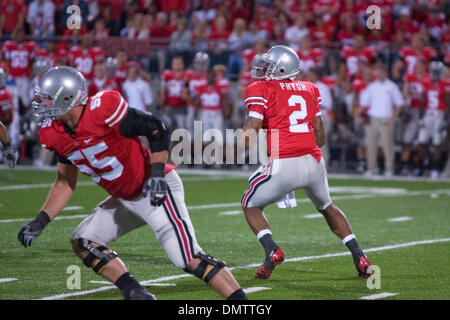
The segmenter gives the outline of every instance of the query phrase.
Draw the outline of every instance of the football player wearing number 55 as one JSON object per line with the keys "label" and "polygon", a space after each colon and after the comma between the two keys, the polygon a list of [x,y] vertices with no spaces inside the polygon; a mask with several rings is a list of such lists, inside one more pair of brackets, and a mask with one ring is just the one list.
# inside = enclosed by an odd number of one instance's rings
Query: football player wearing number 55
{"label": "football player wearing number 55", "polygon": [[260,167],[249,179],[249,186],[242,198],[242,205],[248,224],[265,249],[266,258],[254,277],[264,279],[269,278],[275,266],[282,263],[284,259],[284,253],[273,240],[269,225],[263,211],[266,206],[277,201],[294,190],[302,188],[318,210],[325,218],[330,228],[350,250],[358,273],[360,277],[369,277],[372,273],[370,262],[360,248],[344,213],[332,203],[329,192],[326,169],[320,148],[327,142],[320,109],[321,99],[318,88],[312,83],[307,81],[295,81],[295,76],[299,73],[300,61],[297,53],[287,46],[274,46],[266,53],[253,59],[252,77],[261,80],[252,83],[246,89],[244,100],[248,115],[243,128],[245,134],[248,138],[245,142],[246,149],[254,142],[260,129],[267,129],[267,147],[270,157],[269,163]]}
{"label": "football player wearing number 55", "polygon": [[[86,266],[118,287],[124,299],[155,300],[154,296],[140,285],[131,275],[117,253],[107,248],[108,243],[137,228],[147,224],[153,229],[159,243],[176,266],[204,280],[215,292],[228,299],[247,299],[245,294],[224,263],[203,252],[197,241],[184,200],[183,183],[173,167],[167,164],[170,130],[166,122],[159,115],[132,109],[118,92],[109,90],[99,92],[94,96],[88,98],[86,81],[82,74],[70,67],[56,67],[46,72],[41,78],[32,106],[34,115],[40,125],[39,138],[44,148],[56,151],[59,156],[57,177],[38,216],[19,230],[18,239],[27,248],[34,240],[67,204],[76,187],[78,171],[89,176],[111,195],[99,204],[91,215],[84,219],[75,230],[71,239],[73,250]],[[151,151],[140,141],[139,136],[145,136],[149,141]]]}

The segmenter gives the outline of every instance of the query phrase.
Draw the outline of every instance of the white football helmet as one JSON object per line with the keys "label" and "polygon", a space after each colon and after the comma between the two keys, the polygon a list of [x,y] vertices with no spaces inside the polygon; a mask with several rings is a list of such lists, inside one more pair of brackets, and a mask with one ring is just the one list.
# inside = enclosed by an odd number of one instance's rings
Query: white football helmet
{"label": "white football helmet", "polygon": [[281,80],[293,77],[299,73],[300,69],[300,60],[296,52],[288,46],[278,45],[274,46],[265,53],[261,55],[257,55],[253,60],[252,69],[252,78],[261,79],[265,77],[272,80]]}

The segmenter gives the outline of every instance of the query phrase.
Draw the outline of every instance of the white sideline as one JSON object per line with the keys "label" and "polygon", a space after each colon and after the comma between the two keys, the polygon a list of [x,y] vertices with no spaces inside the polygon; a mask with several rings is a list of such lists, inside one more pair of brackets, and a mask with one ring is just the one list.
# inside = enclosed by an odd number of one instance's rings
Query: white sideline
{"label": "white sideline", "polygon": [[[417,241],[410,242],[365,249],[364,252],[374,252],[394,249],[425,244],[428,244],[444,242],[449,242],[450,238],[442,238],[440,239],[436,239]],[[39,300],[53,300],[62,299],[75,296],[80,296],[89,294],[109,290],[117,287],[112,285],[93,289],[63,294],[44,297]],[[308,256],[295,258],[285,259],[285,262],[294,262],[317,259],[335,257],[350,255],[350,251],[344,252],[320,255],[312,256]],[[158,282],[190,277],[193,275],[184,273],[185,274],[181,274],[154,279],[140,282],[143,285]],[[247,265],[234,267],[229,268],[230,271],[242,269],[248,269],[250,268],[259,267],[261,263],[255,263]]]}
{"label": "white sideline", "polygon": [[[392,197],[413,196],[428,195],[432,193],[435,194],[446,194],[450,197],[450,189],[441,189],[437,190],[411,191],[410,192],[389,194],[358,194],[354,195],[332,196],[332,201],[341,200],[352,200],[372,198],[381,197]],[[188,210],[202,210],[220,208],[224,208],[241,207],[241,202],[231,202],[229,203],[210,204],[200,205],[195,205],[187,206]],[[54,219],[56,220],[73,219],[80,218],[84,218],[88,216],[87,214],[79,214],[81,215],[59,216]],[[30,220],[30,218],[18,218],[16,219],[12,219],[0,220],[0,223],[21,222]],[[307,198],[296,198],[297,202],[302,203],[308,203],[311,201]]]}
{"label": "white sideline", "polygon": [[16,281],[19,279],[13,278],[1,278],[0,281],[0,283],[4,283],[9,282]]}

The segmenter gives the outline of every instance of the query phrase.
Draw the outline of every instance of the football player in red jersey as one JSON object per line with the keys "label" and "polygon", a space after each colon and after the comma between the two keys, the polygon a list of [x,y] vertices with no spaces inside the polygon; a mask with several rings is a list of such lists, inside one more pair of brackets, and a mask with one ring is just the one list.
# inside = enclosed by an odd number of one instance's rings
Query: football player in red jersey
{"label": "football player in red jersey", "polygon": [[198,92],[198,88],[206,85],[207,81],[207,72],[210,64],[210,60],[209,55],[205,52],[197,52],[194,57],[193,62],[194,70],[187,70],[185,74],[186,76],[186,88],[184,88],[183,93],[184,100],[187,101],[186,120],[186,128],[190,131],[191,135],[193,135],[193,129],[195,109],[195,100],[197,96]]}
{"label": "football player in red jersey", "polygon": [[319,212],[323,214],[330,228],[350,250],[357,270],[360,277],[369,277],[372,273],[372,268],[368,259],[360,248],[344,213],[331,202],[324,161],[320,149],[327,142],[320,111],[321,99],[318,88],[310,82],[294,80],[300,69],[300,62],[297,53],[287,46],[274,46],[265,54],[255,57],[253,64],[253,77],[267,80],[254,82],[247,87],[244,100],[249,114],[243,129],[247,137],[246,148],[253,143],[260,129],[267,129],[267,147],[270,157],[269,163],[260,167],[249,179],[249,186],[242,198],[241,202],[248,224],[265,249],[266,257],[264,262],[256,273],[255,278],[268,279],[276,265],[284,261],[284,253],[273,240],[269,225],[263,211],[266,206],[277,201],[289,192],[302,188],[314,204]]}
{"label": "football player in red jersey", "polygon": [[[448,105],[447,105],[450,93],[448,89],[448,84],[443,78],[446,67],[441,61],[434,61],[430,63],[430,73],[432,81],[425,84],[425,91],[426,97],[425,108],[425,112],[422,119],[422,125],[419,131],[419,135],[418,139],[421,146],[420,149],[422,156],[423,160],[429,152],[430,165],[431,169],[430,176],[436,179],[439,175],[439,163],[441,159],[442,147],[442,131],[445,126],[445,116],[448,111]],[[435,152],[430,153],[428,149],[430,141]]]}
{"label": "football player in red jersey", "polygon": [[[18,239],[25,247],[29,246],[45,227],[67,204],[76,188],[78,171],[88,175],[110,194],[75,230],[71,239],[73,250],[86,266],[117,286],[125,299],[136,299],[155,300],[154,296],[142,287],[130,274],[116,252],[107,248],[108,243],[137,228],[147,224],[154,230],[158,241],[174,264],[207,282],[215,292],[228,299],[246,299],[246,295],[223,263],[204,253],[198,245],[184,200],[183,185],[173,166],[167,165],[170,130],[166,122],[158,115],[144,112],[131,108],[117,91],[101,91],[88,99],[86,81],[81,73],[70,67],[56,67],[46,72],[42,77],[32,105],[35,117],[41,125],[39,133],[40,142],[48,149],[54,150],[59,156],[58,175],[39,214],[19,231]],[[141,142],[139,136],[147,136],[152,152]]]}
{"label": "football player in red jersey", "polygon": [[158,102],[160,107],[162,107],[162,112],[166,120],[170,123],[173,128],[186,128],[186,102],[183,93],[186,86],[186,77],[183,57],[179,56],[172,57],[171,70],[164,70],[161,76],[161,84]]}
{"label": "football player in red jersey", "polygon": [[[406,73],[404,77],[403,95],[409,103],[409,107],[405,111],[407,118],[405,127],[403,133],[403,142],[401,158],[401,162],[402,166],[401,173],[405,175],[409,174],[409,160],[410,162],[412,148],[417,139],[419,128],[420,119],[425,105],[426,97],[425,87],[432,81],[431,78],[427,72],[426,64],[425,60],[419,58],[415,64],[414,73]],[[415,169],[417,173],[417,163],[415,163]]]}
{"label": "football player in red jersey", "polygon": [[0,141],[3,146],[3,157],[5,162],[7,162],[10,168],[14,168],[16,163],[16,154],[14,149],[10,141],[7,130],[6,125],[12,122],[12,97],[8,90],[5,88],[6,82],[6,74],[4,70],[0,68]]}

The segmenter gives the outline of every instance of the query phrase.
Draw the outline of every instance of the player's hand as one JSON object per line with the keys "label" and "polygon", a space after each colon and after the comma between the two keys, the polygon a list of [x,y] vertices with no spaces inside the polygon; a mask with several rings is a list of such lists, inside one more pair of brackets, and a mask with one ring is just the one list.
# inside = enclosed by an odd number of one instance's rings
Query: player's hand
{"label": "player's hand", "polygon": [[161,163],[152,163],[152,170],[150,178],[144,185],[143,190],[145,197],[148,193],[151,205],[156,206],[160,206],[164,201],[168,188],[167,182],[164,176],[164,168],[165,164]]}
{"label": "player's hand", "polygon": [[37,217],[23,226],[20,230],[18,234],[18,240],[26,247],[31,246],[31,245],[35,238],[41,234],[45,227],[51,220],[45,212],[41,211]]}
{"label": "player's hand", "polygon": [[144,193],[146,194],[148,193],[150,197],[150,201],[151,205],[155,206],[159,206],[164,202],[165,196],[167,192],[167,183],[165,178],[163,177],[154,177],[149,179],[144,187]]}
{"label": "player's hand", "polygon": [[10,169],[14,168],[16,164],[17,160],[16,154],[14,149],[12,145],[11,144],[7,144],[4,149],[3,152],[4,161],[7,162]]}

